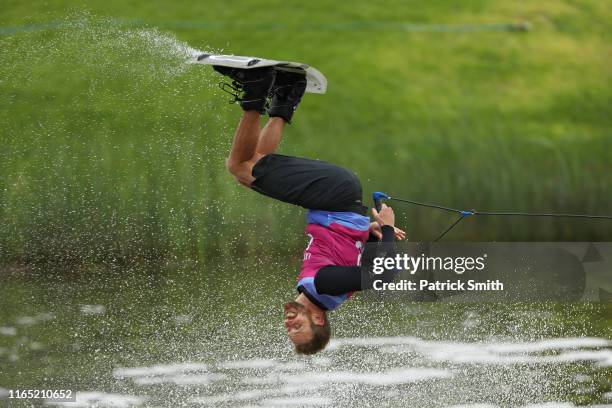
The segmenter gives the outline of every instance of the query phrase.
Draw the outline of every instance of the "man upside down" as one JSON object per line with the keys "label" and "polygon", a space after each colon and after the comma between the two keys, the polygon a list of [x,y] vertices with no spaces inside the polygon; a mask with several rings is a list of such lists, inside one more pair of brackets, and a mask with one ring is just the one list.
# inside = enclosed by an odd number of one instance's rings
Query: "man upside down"
{"label": "man upside down", "polygon": [[[230,155],[226,162],[229,171],[239,183],[269,197],[308,209],[306,233],[310,240],[304,252],[304,261],[298,278],[296,299],[284,305],[284,325],[296,351],[302,354],[313,354],[323,349],[329,341],[331,331],[327,313],[337,308],[356,291],[370,289],[374,279],[370,273],[372,258],[383,252],[390,257],[395,252],[394,238],[405,239],[405,232],[394,227],[395,221],[393,210],[384,204],[379,212],[372,208],[373,222],[366,215],[368,209],[362,205],[362,184],[353,172],[326,162],[276,154],[284,126],[289,123],[305,91],[307,83],[304,72],[277,71],[270,67],[247,69],[213,66],[216,71],[232,79],[234,86],[243,92],[240,104],[244,112],[235,133]],[[267,112],[270,118],[264,128],[260,130],[260,116]],[[392,273],[375,278],[388,281],[393,279]],[[381,242],[376,245],[369,245],[364,252],[365,242]]]}

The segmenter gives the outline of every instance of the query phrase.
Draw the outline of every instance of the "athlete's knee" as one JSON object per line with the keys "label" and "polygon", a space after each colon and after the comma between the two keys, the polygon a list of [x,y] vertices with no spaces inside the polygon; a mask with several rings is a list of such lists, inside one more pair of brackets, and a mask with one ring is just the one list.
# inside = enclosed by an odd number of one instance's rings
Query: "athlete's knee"
{"label": "athlete's knee", "polygon": [[232,175],[237,182],[240,182],[239,173],[240,175],[240,167],[239,163],[237,163],[229,159],[226,159],[226,168],[228,172]]}
{"label": "athlete's knee", "polygon": [[250,167],[248,162],[237,162],[228,158],[226,161],[226,167],[228,171],[234,178],[237,182],[243,185],[248,186],[250,185],[252,177],[250,174]]}
{"label": "athlete's knee", "polygon": [[229,158],[228,157],[225,161],[225,165],[228,172],[233,175],[237,172],[237,164]]}
{"label": "athlete's knee", "polygon": [[241,178],[244,171],[244,167],[245,163],[236,161],[229,158],[227,159],[226,160],[226,168],[230,174],[231,174],[236,178]]}

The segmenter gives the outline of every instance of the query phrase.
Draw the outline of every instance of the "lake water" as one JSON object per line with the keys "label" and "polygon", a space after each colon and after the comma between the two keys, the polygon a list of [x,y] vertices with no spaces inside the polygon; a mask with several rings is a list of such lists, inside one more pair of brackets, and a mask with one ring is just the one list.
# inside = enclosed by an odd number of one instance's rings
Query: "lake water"
{"label": "lake water", "polygon": [[612,403],[611,309],[608,303],[529,304],[419,303],[368,300],[359,295],[331,315],[334,338],[327,350],[313,357],[295,356],[283,332],[281,305],[293,295],[295,263],[245,261],[239,265],[228,262],[214,265],[174,264],[140,267],[118,267],[32,271],[8,268],[0,273],[0,395],[11,389],[66,388],[78,391],[78,402],[61,405],[43,401],[0,401],[1,406],[227,407],[569,407],[587,404],[607,406]]}

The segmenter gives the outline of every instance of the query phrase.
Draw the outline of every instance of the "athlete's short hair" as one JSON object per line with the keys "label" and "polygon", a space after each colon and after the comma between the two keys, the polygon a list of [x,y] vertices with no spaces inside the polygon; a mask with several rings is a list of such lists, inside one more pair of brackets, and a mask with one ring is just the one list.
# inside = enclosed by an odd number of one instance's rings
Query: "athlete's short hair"
{"label": "athlete's short hair", "polygon": [[300,354],[311,355],[316,353],[324,349],[328,343],[331,335],[331,329],[328,317],[325,315],[325,320],[323,325],[315,325],[309,315],[309,320],[311,327],[313,335],[312,339],[309,342],[301,344],[296,344],[295,349],[296,353]]}

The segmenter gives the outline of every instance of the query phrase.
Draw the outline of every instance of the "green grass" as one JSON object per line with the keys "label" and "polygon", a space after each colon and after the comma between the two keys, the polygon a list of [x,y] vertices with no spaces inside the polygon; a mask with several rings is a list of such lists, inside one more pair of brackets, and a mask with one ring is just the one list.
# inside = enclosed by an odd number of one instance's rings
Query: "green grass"
{"label": "green grass", "polygon": [[[187,3],[54,1],[36,6],[8,1],[0,15],[0,28],[70,21],[70,26],[37,31],[19,31],[0,37],[0,146],[0,262],[121,262],[141,259],[204,258],[231,254],[298,253],[303,243],[301,211],[241,189],[224,170],[223,164],[239,112],[215,86],[219,79],[208,67],[185,66],[169,45],[154,46],[155,35],[139,36],[137,25],[155,26],[195,48],[307,62],[325,72],[330,86],[327,96],[307,95],[282,143],[282,153],[329,160],[351,168],[361,177],[366,195],[378,189],[396,196],[457,207],[487,210],[611,213],[612,165],[610,46],[609,25],[612,15],[602,2],[549,0],[526,4],[497,1],[438,2],[353,2],[349,5],[316,1],[297,4],[258,1]],[[604,221],[509,219],[469,219],[447,237],[453,240],[611,240],[612,225]],[[400,223],[414,240],[434,239],[454,218],[448,214],[396,204]],[[529,21],[531,32],[415,32],[399,29],[398,22],[454,26],[506,23]]]}

